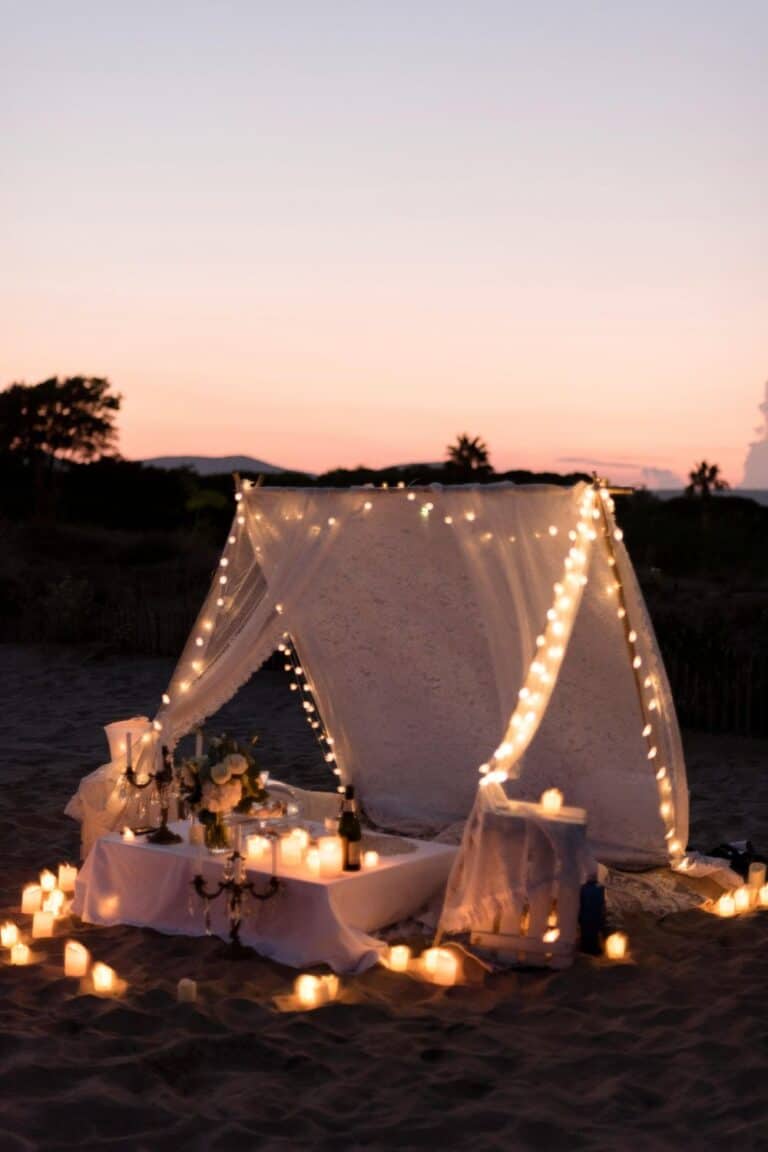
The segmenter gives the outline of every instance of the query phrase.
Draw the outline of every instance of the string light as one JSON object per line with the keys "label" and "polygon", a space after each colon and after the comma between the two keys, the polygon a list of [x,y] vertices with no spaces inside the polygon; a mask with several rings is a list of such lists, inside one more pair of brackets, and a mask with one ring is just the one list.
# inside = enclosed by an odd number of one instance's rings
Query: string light
{"label": "string light", "polygon": [[[332,772],[337,777],[341,777],[341,770],[336,764],[336,754],[333,747],[335,742],[329,735],[322,720],[320,712],[312,695],[312,686],[307,679],[304,667],[298,656],[294,641],[289,633],[285,633],[282,648],[286,657],[285,670],[292,672],[294,679],[289,685],[291,691],[301,691],[307,695],[302,701],[302,707],[310,729],[315,735],[325,763],[333,765]],[[342,784],[336,788],[340,792],[345,791]]]}

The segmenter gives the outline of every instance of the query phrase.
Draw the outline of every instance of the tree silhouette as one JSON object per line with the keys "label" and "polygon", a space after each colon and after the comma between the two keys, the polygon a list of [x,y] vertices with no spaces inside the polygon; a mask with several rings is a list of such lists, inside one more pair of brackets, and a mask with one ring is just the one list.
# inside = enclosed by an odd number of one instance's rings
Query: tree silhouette
{"label": "tree silhouette", "polygon": [[465,433],[458,436],[456,442],[446,448],[448,466],[455,469],[463,474],[475,477],[486,476],[493,472],[493,468],[490,462],[488,449],[484,441],[476,436],[471,438]]}
{"label": "tree silhouette", "polygon": [[80,462],[94,460],[110,452],[118,438],[114,420],[121,403],[121,397],[110,392],[109,380],[77,376],[61,380],[55,377],[34,385],[15,383],[0,393],[0,451],[16,453],[31,461],[42,458],[51,463],[56,458]]}
{"label": "tree silhouette", "polygon": [[713,491],[724,491],[729,489],[730,485],[721,475],[719,466],[715,464],[710,465],[705,461],[700,461],[689,473],[689,483],[685,490],[686,496],[691,497],[699,496],[708,499]]}

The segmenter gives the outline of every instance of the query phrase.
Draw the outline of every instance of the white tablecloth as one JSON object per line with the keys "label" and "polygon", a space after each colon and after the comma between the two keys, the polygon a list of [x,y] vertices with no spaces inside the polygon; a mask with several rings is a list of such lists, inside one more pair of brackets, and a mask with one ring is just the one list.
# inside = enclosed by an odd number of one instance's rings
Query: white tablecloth
{"label": "white tablecloth", "polygon": [[[329,879],[310,876],[306,869],[277,867],[281,885],[279,893],[266,902],[247,901],[241,930],[241,941],[265,956],[296,968],[325,963],[338,973],[362,972],[376,963],[385,945],[369,934],[412,915],[444,888],[456,850],[454,846],[409,840],[413,850],[401,855],[381,856],[378,867]],[[224,860],[188,843],[170,846],[150,845],[140,839],[126,844],[117,832],[98,838],[79,873],[72,911],[86,922],[107,926],[123,924],[152,928],[164,933],[200,936],[205,934],[203,901],[192,890],[192,879],[201,869],[210,890],[221,876]],[[222,895],[211,904],[211,932],[224,939],[228,938],[227,894]],[[247,873],[259,891],[265,890],[271,871],[270,861],[247,862]],[[173,826],[180,832],[186,825]]]}

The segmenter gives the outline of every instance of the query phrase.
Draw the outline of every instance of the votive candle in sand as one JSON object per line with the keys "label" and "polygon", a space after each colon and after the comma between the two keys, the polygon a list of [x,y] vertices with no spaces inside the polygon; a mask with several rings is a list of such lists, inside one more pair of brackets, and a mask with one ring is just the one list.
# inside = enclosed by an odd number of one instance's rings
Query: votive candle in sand
{"label": "votive candle in sand", "polygon": [[452,985],[456,983],[458,972],[458,959],[454,952],[440,948],[433,948],[426,951],[422,956],[424,968],[433,982],[443,985]]}
{"label": "votive candle in sand", "polygon": [[388,959],[389,966],[391,970],[401,972],[407,971],[409,964],[411,955],[411,951],[409,947],[405,945],[394,945],[389,948]]}
{"label": "votive candle in sand", "polygon": [[363,865],[365,869],[374,869],[379,863],[379,855],[377,851],[373,850],[368,850],[363,855]]}
{"label": "votive candle in sand", "polygon": [[177,1000],[181,1003],[194,1003],[197,999],[197,985],[196,981],[190,978],[182,978],[178,981],[177,988]]}
{"label": "votive candle in sand", "polygon": [[558,788],[552,788],[544,791],[541,796],[540,801],[542,807],[545,813],[549,815],[554,815],[560,812],[563,804],[563,794]]}
{"label": "votive candle in sand", "polygon": [[31,958],[31,953],[29,947],[25,944],[21,942],[17,942],[10,948],[10,964],[17,966],[29,965]]}
{"label": "votive candle in sand", "polygon": [[302,974],[296,980],[294,984],[294,993],[301,1006],[305,1008],[313,1008],[318,1006],[321,1002],[321,992],[320,983],[317,977],[309,974]]}
{"label": "votive candle in sand", "polygon": [[8,921],[0,925],[0,941],[3,947],[10,948],[18,942],[19,936],[18,926],[14,922]]}
{"label": "votive candle in sand", "polygon": [[750,864],[748,880],[750,886],[754,889],[759,890],[766,882],[766,863],[756,861]]}
{"label": "votive candle in sand", "polygon": [[56,919],[62,916],[65,902],[65,897],[64,892],[57,888],[43,895],[42,911],[51,912]]}
{"label": "votive candle in sand", "polygon": [[66,976],[80,978],[86,975],[90,962],[90,954],[87,948],[79,942],[70,940],[66,942],[64,952],[64,968]]}
{"label": "votive candle in sand", "polygon": [[763,908],[768,908],[768,884],[763,884],[759,890],[758,895],[758,905]]}
{"label": "votive candle in sand", "polygon": [[115,990],[116,973],[112,968],[102,962],[98,962],[93,965],[92,972],[93,985],[96,992],[101,993],[109,993]]}
{"label": "votive candle in sand", "polygon": [[43,892],[50,892],[57,886],[57,877],[51,870],[43,870],[40,874],[40,887]]}
{"label": "votive candle in sand", "polygon": [[33,938],[47,938],[53,936],[54,926],[54,915],[52,911],[39,910],[33,914],[32,934]]}
{"label": "votive candle in sand", "polygon": [[282,864],[286,867],[294,868],[301,865],[304,850],[301,841],[290,835],[281,839],[280,844],[280,859]]}
{"label": "votive candle in sand", "polygon": [[339,979],[335,974],[328,974],[319,977],[320,993],[322,1001],[326,1003],[334,1001],[337,998],[340,984]]}
{"label": "votive candle in sand", "polygon": [[718,915],[725,918],[732,917],[736,914],[736,903],[733,895],[729,893],[725,893],[720,897],[715,906]]}
{"label": "votive candle in sand", "polygon": [[606,937],[605,942],[605,954],[609,959],[616,960],[626,959],[628,940],[626,934],[621,932],[615,932]]}
{"label": "votive candle in sand", "polygon": [[76,866],[65,863],[59,865],[58,872],[58,888],[65,893],[74,892],[78,874],[78,870]]}
{"label": "votive candle in sand", "polygon": [[736,912],[741,913],[749,911],[751,906],[753,890],[749,885],[743,884],[734,891],[733,896]]}

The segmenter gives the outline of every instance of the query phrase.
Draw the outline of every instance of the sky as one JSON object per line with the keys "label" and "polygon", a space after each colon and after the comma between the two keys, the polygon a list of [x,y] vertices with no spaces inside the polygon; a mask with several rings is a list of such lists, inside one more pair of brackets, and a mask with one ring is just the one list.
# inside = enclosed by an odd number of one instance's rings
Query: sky
{"label": "sky", "polygon": [[0,385],[68,374],[107,375],[123,396],[119,449],[130,459],[160,454],[249,454],[287,467],[313,470],[440,459],[460,431],[484,437],[497,470],[595,467],[615,481],[670,483],[704,456],[738,484],[768,375],[768,68],[768,5],[762,0],[471,1],[215,0],[0,0]]}

